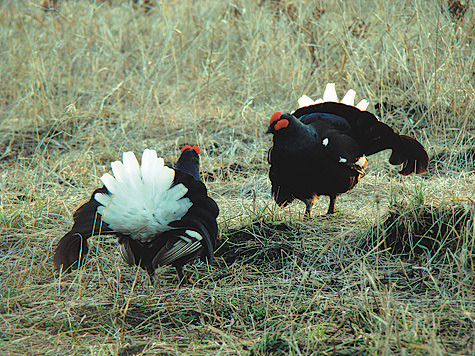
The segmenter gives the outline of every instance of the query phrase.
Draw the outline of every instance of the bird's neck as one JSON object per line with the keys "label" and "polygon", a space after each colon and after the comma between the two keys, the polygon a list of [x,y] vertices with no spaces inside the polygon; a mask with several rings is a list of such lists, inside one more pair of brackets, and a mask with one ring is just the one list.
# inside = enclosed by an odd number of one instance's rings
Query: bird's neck
{"label": "bird's neck", "polygon": [[185,157],[182,155],[175,165],[175,169],[177,169],[189,174],[190,175],[196,180],[200,180],[199,163],[190,157]]}
{"label": "bird's neck", "polygon": [[286,147],[286,150],[293,150],[298,151],[302,149],[306,149],[310,146],[314,146],[318,136],[317,132],[310,126],[304,124],[294,117],[288,128],[281,132],[277,132],[274,136],[274,145],[278,147],[282,146]]}

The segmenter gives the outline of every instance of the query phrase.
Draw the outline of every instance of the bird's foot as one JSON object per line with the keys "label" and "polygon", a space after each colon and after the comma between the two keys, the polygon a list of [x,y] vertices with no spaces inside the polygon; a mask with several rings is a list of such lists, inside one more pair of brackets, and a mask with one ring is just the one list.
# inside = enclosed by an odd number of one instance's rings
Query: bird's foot
{"label": "bird's foot", "polygon": [[362,178],[366,175],[365,174],[364,168],[363,168],[358,165],[354,164],[350,166],[351,169],[357,172],[360,176],[360,178]]}
{"label": "bird's foot", "polygon": [[182,267],[178,267],[180,268],[177,268],[177,272],[179,281],[178,286],[181,287],[185,286],[186,285],[194,285],[195,283],[192,279],[189,273],[183,272]]}

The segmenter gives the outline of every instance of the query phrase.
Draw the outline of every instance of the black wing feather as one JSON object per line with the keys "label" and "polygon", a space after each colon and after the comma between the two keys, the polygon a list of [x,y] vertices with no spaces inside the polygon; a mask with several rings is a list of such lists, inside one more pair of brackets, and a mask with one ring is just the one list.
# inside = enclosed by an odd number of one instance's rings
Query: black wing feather
{"label": "black wing feather", "polygon": [[88,246],[87,239],[93,235],[104,234],[112,234],[113,232],[106,224],[102,222],[101,215],[97,213],[97,208],[100,204],[93,198],[96,193],[109,193],[106,187],[102,187],[93,192],[89,201],[77,209],[73,216],[74,224],[70,231],[61,238],[56,247],[53,260],[56,270],[78,267],[76,266],[82,262],[88,251]]}

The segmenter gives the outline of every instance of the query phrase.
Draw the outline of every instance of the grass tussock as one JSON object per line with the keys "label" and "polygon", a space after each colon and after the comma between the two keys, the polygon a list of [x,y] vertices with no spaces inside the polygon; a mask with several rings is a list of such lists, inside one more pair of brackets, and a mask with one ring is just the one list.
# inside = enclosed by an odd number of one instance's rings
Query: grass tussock
{"label": "grass tussock", "polygon": [[[56,355],[256,355],[474,354],[475,309],[473,252],[475,183],[473,157],[475,97],[475,16],[471,1],[338,1],[334,0],[286,1],[152,1],[137,2],[123,0],[101,1],[55,1],[24,0],[2,2],[0,8],[0,350],[7,355],[41,354]],[[124,265],[113,237],[94,236],[86,263],[73,273],[59,276],[53,273],[52,256],[56,242],[70,228],[73,213],[100,183],[99,177],[128,149],[138,154],[145,148],[155,149],[169,163],[174,163],[184,143],[200,145],[203,176],[211,195],[220,204],[220,244],[214,264],[193,263],[184,268],[191,282],[179,288],[174,269],[162,268],[153,287],[144,271]],[[325,216],[327,198],[319,198],[313,219],[303,219],[303,205],[297,202],[281,210],[271,201],[266,159],[271,140],[265,133],[269,116],[276,111],[292,111],[299,95],[321,96],[326,82],[335,82],[340,96],[350,87],[371,103],[370,110],[401,133],[414,136],[426,146],[433,158],[428,175],[403,179],[387,164],[387,152],[369,157],[368,172],[355,189],[339,198],[337,215]]]}
{"label": "grass tussock", "polygon": [[426,254],[434,258],[438,255],[444,255],[447,250],[457,254],[464,250],[467,255],[471,257],[473,253],[474,242],[473,238],[474,224],[474,210],[473,201],[466,201],[472,208],[467,208],[461,204],[438,206],[419,205],[410,207],[401,203],[391,208],[387,219],[384,223],[385,245],[390,248],[392,253],[408,255],[413,258],[422,256]]}

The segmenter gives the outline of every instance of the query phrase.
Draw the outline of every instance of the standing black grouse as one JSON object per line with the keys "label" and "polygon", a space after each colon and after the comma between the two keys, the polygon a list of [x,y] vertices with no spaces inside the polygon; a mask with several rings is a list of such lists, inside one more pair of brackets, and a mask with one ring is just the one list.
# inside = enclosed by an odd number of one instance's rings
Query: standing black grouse
{"label": "standing black grouse", "polygon": [[199,159],[200,149],[196,146],[185,145],[174,169],[165,165],[163,159],[157,157],[156,151],[147,149],[143,152],[141,166],[132,152],[123,153],[123,163],[119,161],[111,163],[114,176],[107,174],[102,176],[103,187],[94,191],[89,201],[76,210],[73,217],[74,224],[71,230],[59,241],[54,254],[54,263],[57,270],[63,270],[76,267],[82,262],[88,251],[87,239],[92,235],[105,234],[117,235],[123,259],[130,265],[138,265],[147,271],[153,284],[154,271],[158,266],[169,265],[176,267],[179,278],[183,277],[182,266],[196,257],[212,262],[217,240],[218,228],[216,220],[220,210],[214,200],[208,196],[207,189],[200,179],[199,168]]}
{"label": "standing black grouse", "polygon": [[306,204],[306,215],[310,216],[314,201],[321,195],[329,196],[330,200],[328,214],[334,213],[335,201],[338,196],[352,189],[364,175],[368,156],[386,149],[393,149],[389,161],[393,165],[403,165],[399,173],[404,176],[414,172],[417,174],[424,173],[427,169],[429,158],[423,146],[413,138],[395,133],[389,126],[381,122],[372,114],[366,110],[368,102],[363,100],[354,106],[355,90],[349,90],[342,100],[338,102],[334,83],[328,83],[323,98],[315,101],[304,95],[299,100],[300,108],[290,114],[273,113],[267,133],[273,133],[273,145],[269,151],[268,159],[270,164],[269,176],[272,186],[272,194],[278,206],[285,206],[297,198]]}

